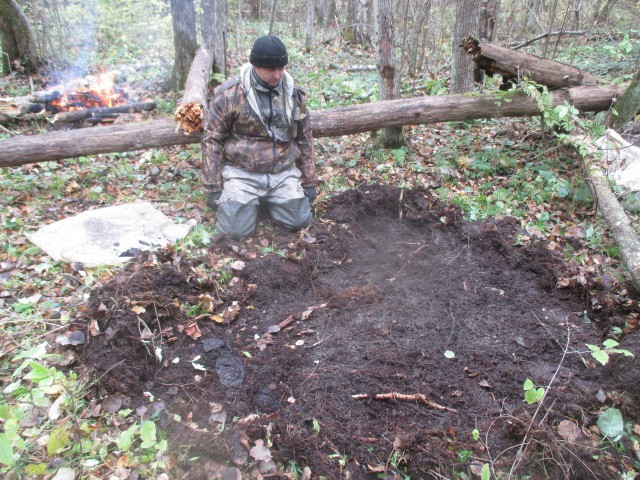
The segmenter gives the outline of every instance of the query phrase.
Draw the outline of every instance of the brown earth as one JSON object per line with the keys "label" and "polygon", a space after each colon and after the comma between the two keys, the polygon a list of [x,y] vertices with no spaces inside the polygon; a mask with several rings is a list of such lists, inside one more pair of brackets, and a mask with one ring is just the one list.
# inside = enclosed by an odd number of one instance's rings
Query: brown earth
{"label": "brown earth", "polygon": [[[526,451],[517,465],[517,474],[541,478],[611,478],[612,473],[629,469],[629,460],[601,439],[593,427],[600,412],[615,405],[627,421],[638,423],[640,391],[636,359],[617,356],[605,367],[595,365],[584,344],[602,344],[604,329],[621,322],[621,311],[591,312],[588,292],[554,288],[562,265],[541,242],[530,247],[516,246],[519,229],[511,219],[465,223],[455,208],[446,206],[424,190],[401,191],[393,187],[367,186],[335,196],[306,234],[274,233],[261,245],[218,238],[205,259],[186,259],[171,251],[142,255],[127,264],[110,282],[92,292],[86,324],[97,318],[100,331],[83,349],[83,364],[95,371],[104,395],[124,395],[130,408],[142,406],[169,432],[171,451],[179,454],[176,468],[188,478],[222,478],[221,468],[235,463],[249,478],[253,465],[244,446],[264,439],[278,465],[277,478],[291,462],[310,468],[314,478],[404,478],[450,478],[490,463],[494,473],[509,473],[520,444],[527,439]],[[529,377],[538,387],[552,384],[539,412],[523,401],[523,382]],[[621,347],[638,353],[637,333],[624,338]],[[206,294],[219,304],[212,313],[198,307]],[[293,321],[279,332],[267,331],[286,319]],[[393,392],[415,397],[372,398]],[[222,258],[243,261],[218,268]],[[474,427],[481,433],[478,442],[471,437]],[[574,438],[565,433],[568,426],[578,436]]]}

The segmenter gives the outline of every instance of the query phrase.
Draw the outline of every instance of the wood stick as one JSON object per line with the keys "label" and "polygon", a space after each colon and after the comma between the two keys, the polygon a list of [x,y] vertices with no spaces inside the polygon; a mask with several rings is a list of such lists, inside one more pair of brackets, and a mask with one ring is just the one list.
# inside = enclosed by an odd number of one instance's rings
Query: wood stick
{"label": "wood stick", "polygon": [[105,107],[70,111],[66,112],[61,112],[55,115],[53,119],[53,123],[70,122],[82,120],[90,118],[111,118],[107,116],[109,115],[123,113],[138,113],[144,111],[150,111],[156,108],[156,102],[141,102],[137,103],[134,103],[112,107]]}
{"label": "wood stick", "polygon": [[412,401],[422,402],[426,405],[437,410],[446,411],[457,414],[458,412],[456,409],[450,408],[431,401],[423,394],[403,394],[395,392],[388,392],[390,393],[377,394],[372,397],[367,394],[358,394],[352,395],[352,399],[365,399],[370,398],[380,400],[389,400]]}

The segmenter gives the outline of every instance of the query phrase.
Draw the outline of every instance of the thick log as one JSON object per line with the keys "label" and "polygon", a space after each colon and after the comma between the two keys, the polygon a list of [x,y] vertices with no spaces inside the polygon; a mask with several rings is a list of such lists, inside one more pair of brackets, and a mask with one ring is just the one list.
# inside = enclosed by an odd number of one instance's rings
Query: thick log
{"label": "thick log", "polygon": [[25,96],[23,97],[6,97],[0,98],[0,121],[6,121],[10,119],[16,118],[29,113],[36,113],[40,112],[44,109],[42,105],[34,101],[35,99],[31,96]]}
{"label": "thick log", "polygon": [[[540,113],[535,101],[523,93],[510,91],[490,94],[469,94],[442,96],[433,96],[385,101],[321,111],[312,112],[312,125],[314,137],[330,137],[365,132],[387,127],[487,118],[532,116]],[[606,111],[611,105],[614,99],[622,90],[616,86],[604,86],[600,87],[578,87],[550,92],[554,106],[567,102],[583,112],[593,112]]]}
{"label": "thick log", "polygon": [[541,85],[545,85],[551,89],[555,89],[579,86],[591,86],[604,83],[592,75],[569,65],[564,64],[489,43],[480,42],[476,39],[469,37],[463,41],[462,46],[468,54],[472,56],[477,66],[489,76],[499,74],[503,76],[503,81],[518,80],[525,77]]}
{"label": "thick log", "polygon": [[[468,94],[392,100],[321,111],[312,111],[311,118],[314,137],[331,137],[376,130],[380,128],[496,117],[515,117],[536,115],[540,113],[535,101],[521,92],[510,91],[490,94]],[[104,153],[146,149],[172,145],[196,143],[200,141],[200,135],[187,135],[181,131],[176,132],[174,121],[168,118],[124,125],[108,126],[85,130],[77,130],[11,138],[0,142],[0,168],[31,163]],[[621,88],[616,86],[581,87],[551,92],[555,106],[567,101],[581,111],[599,112],[609,109],[615,97],[621,92]]]}
{"label": "thick log", "polygon": [[629,273],[636,288],[640,291],[640,241],[629,219],[624,210],[609,187],[609,183],[602,169],[594,159],[600,153],[590,137],[586,136],[573,136],[573,144],[582,146],[581,151],[586,151],[582,158],[588,178],[588,183],[596,199],[598,211],[602,214],[609,228],[611,234],[618,247],[623,262]]}
{"label": "thick log", "polygon": [[201,46],[197,52],[191,65],[185,86],[183,97],[175,113],[175,119],[179,124],[183,131],[188,135],[202,131],[204,123],[205,114],[207,105],[207,87],[209,78],[213,65],[213,52]]}
{"label": "thick log", "polygon": [[143,111],[150,111],[156,109],[156,104],[153,102],[140,102],[125,105],[121,105],[114,107],[108,107],[88,109],[78,110],[67,112],[61,112],[55,115],[53,119],[53,123],[64,122],[72,122],[92,118],[109,118],[108,115],[124,113],[139,113]]}

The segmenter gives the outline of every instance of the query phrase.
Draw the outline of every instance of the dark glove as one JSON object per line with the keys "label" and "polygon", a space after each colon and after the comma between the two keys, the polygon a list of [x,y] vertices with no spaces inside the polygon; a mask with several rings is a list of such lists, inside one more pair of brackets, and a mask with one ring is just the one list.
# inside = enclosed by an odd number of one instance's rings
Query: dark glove
{"label": "dark glove", "polygon": [[210,207],[215,213],[218,209],[218,201],[220,198],[222,194],[222,192],[211,192],[208,194],[207,201],[207,206]]}
{"label": "dark glove", "polygon": [[316,187],[303,187],[304,192],[306,197],[308,198],[310,203],[313,204],[314,201],[317,196],[317,191]]}

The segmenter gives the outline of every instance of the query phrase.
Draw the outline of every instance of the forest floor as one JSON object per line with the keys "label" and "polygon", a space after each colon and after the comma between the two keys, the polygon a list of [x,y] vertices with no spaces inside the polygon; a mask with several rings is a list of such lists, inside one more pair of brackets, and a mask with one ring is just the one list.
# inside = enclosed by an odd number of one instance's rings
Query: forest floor
{"label": "forest floor", "polygon": [[[365,185],[332,198],[319,220],[305,232],[294,235],[264,226],[260,242],[239,242],[218,238],[205,258],[184,258],[172,251],[140,254],[104,285],[92,290],[86,315],[73,323],[76,329],[87,330],[91,319],[98,319],[99,332],[82,349],[81,364],[97,373],[103,392],[121,397],[125,406],[155,410],[174,450],[196,460],[177,464],[191,478],[214,478],[227,467],[226,475],[235,475],[234,463],[248,474],[259,465],[264,475],[277,465],[295,464],[309,467],[314,476],[364,478],[379,472],[391,478],[449,478],[455,472],[480,471],[485,463],[500,478],[511,471],[537,478],[605,478],[629,468],[594,428],[598,413],[610,406],[619,406],[625,418],[640,418],[640,391],[633,360],[620,357],[602,368],[586,352],[585,343],[602,344],[602,327],[617,320],[623,311],[586,314],[588,298],[583,290],[555,288],[563,265],[541,241],[527,248],[513,245],[523,232],[513,219],[464,222],[459,212],[422,189],[403,191],[391,186]],[[527,378],[548,390],[540,409],[523,401],[523,384]],[[216,303],[215,313],[186,314],[181,305],[199,305]],[[255,453],[248,463],[248,449],[264,441],[276,465]],[[209,272],[226,270],[233,276],[226,288]],[[624,348],[638,352],[638,334],[631,336]],[[392,393],[402,395],[378,400],[375,395]],[[260,254],[267,245],[274,253]]]}

